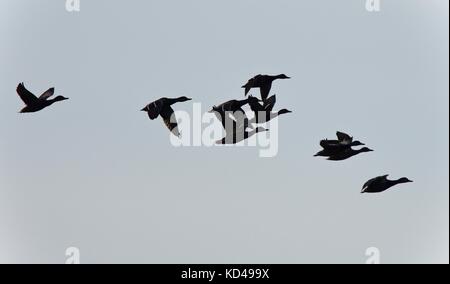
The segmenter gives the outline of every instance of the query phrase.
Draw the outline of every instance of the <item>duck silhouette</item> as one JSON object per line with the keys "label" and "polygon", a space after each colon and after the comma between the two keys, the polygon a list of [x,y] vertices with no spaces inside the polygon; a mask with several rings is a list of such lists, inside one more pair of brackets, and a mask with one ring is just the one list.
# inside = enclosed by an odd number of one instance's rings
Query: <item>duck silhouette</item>
{"label": "duck silhouette", "polygon": [[361,153],[373,151],[368,148],[364,148],[357,150],[352,149],[352,147],[361,146],[365,146],[365,144],[359,141],[354,141],[353,137],[345,133],[341,132],[336,133],[338,140],[329,140],[325,139],[320,141],[320,144],[323,150],[317,153],[315,157],[321,156],[322,157],[329,157],[329,160],[335,160],[333,161],[344,160],[350,158]]}
{"label": "duck silhouette", "polygon": [[383,175],[385,176],[380,176],[372,179],[365,183],[362,189],[361,193],[380,193],[386,191],[391,188],[400,184],[410,183],[414,182],[405,177],[401,178],[397,180],[390,180],[388,179],[389,175]]}
{"label": "duck silhouette", "polygon": [[284,79],[292,79],[284,74],[280,74],[280,75],[273,76],[269,75],[258,75],[251,79],[243,86],[241,87],[245,89],[245,96],[247,96],[251,89],[255,88],[259,88],[261,93],[261,97],[263,101],[266,101],[269,96],[272,86],[272,85],[275,80]]}
{"label": "duck silhouette", "polygon": [[280,116],[285,114],[292,113],[292,111],[285,109],[283,109],[277,112],[273,112],[273,109],[276,103],[276,96],[274,95],[261,104],[260,100],[252,96],[249,96],[249,104],[251,109],[255,114],[255,118],[250,122],[253,123],[260,124],[268,122]]}
{"label": "duck silhouette", "polygon": [[42,94],[39,98],[25,88],[24,83],[20,83],[16,89],[17,93],[26,106],[19,113],[30,113],[37,112],[43,109],[52,105],[57,102],[67,100],[69,99],[62,96],[58,96],[53,99],[49,99],[55,94],[55,89],[51,88]]}
{"label": "duck silhouette", "polygon": [[162,98],[149,104],[140,111],[146,112],[151,120],[154,120],[160,116],[163,120],[165,124],[172,134],[178,137],[182,137],[178,129],[178,125],[175,113],[172,107],[174,104],[188,101],[193,100],[184,96],[177,98]]}

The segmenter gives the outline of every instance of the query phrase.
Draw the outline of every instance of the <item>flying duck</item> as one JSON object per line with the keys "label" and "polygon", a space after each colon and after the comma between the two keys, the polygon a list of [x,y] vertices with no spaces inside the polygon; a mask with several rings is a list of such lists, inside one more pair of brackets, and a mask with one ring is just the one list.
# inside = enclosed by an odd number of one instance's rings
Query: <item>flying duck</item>
{"label": "flying duck", "polygon": [[48,107],[57,102],[65,100],[69,99],[62,96],[58,96],[52,99],[50,99],[54,94],[55,90],[56,89],[52,88],[43,93],[39,98],[25,88],[24,84],[20,83],[17,88],[17,93],[22,100],[26,106],[19,113],[30,113],[37,112],[47,107]]}
{"label": "flying duck", "polygon": [[259,88],[261,93],[261,97],[263,101],[266,101],[270,93],[271,87],[272,89],[272,84],[275,80],[282,79],[292,79],[284,74],[281,74],[276,76],[266,75],[258,75],[251,79],[243,86],[241,87],[245,89],[245,96],[247,96],[251,89],[255,88]]}
{"label": "flying duck", "polygon": [[281,115],[285,114],[292,113],[292,111],[285,109],[283,109],[277,112],[273,112],[273,109],[276,103],[276,96],[274,95],[261,104],[259,100],[253,96],[249,96],[249,104],[251,109],[255,114],[255,118],[253,122],[259,124],[268,122],[273,119]]}
{"label": "flying duck", "polygon": [[389,180],[388,177],[390,175],[385,175],[383,176],[377,177],[366,182],[363,187],[361,193],[380,193],[385,191],[399,184],[410,183],[414,182],[408,179],[409,178],[404,177],[398,180]]}
{"label": "flying duck", "polygon": [[359,141],[354,141],[352,136],[342,132],[337,132],[338,140],[329,140],[325,139],[320,141],[320,144],[323,150],[319,152],[314,156],[331,157],[331,160],[347,159],[353,156],[358,154],[362,151],[367,151],[371,149],[365,148],[358,150],[353,150],[352,147],[358,146],[362,146],[366,145]]}
{"label": "flying duck", "polygon": [[160,115],[168,129],[172,132],[171,133],[178,137],[182,136],[181,135],[178,129],[178,125],[174,110],[171,106],[176,103],[184,102],[193,100],[184,96],[177,98],[162,98],[149,104],[144,108],[141,111],[147,112],[150,119],[155,120]]}

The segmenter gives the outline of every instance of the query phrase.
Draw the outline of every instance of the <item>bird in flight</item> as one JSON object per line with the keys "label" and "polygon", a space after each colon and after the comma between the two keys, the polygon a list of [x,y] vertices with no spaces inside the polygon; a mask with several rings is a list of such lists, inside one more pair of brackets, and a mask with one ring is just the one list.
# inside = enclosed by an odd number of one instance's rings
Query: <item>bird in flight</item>
{"label": "bird in flight", "polygon": [[365,183],[362,189],[361,193],[380,193],[386,191],[391,188],[400,184],[410,183],[414,182],[405,177],[401,178],[397,180],[390,180],[388,179],[389,175],[383,175],[385,176],[380,176],[372,179]]}
{"label": "bird in flight", "polygon": [[45,92],[39,97],[36,96],[25,88],[24,83],[20,83],[16,89],[17,93],[26,106],[19,113],[30,113],[37,112],[45,108],[50,106],[55,103],[61,101],[67,100],[69,99],[62,96],[58,96],[52,99],[50,98],[55,94],[55,89],[51,88]]}
{"label": "bird in flight", "polygon": [[181,137],[178,127],[176,116],[172,106],[176,103],[184,102],[193,100],[184,96],[177,98],[162,98],[149,104],[140,111],[146,112],[151,120],[154,120],[160,116],[163,120],[165,124],[172,134],[178,137]]}
{"label": "bird in flight", "polygon": [[359,141],[354,141],[353,137],[345,133],[341,132],[337,132],[338,140],[328,140],[326,139],[321,141],[320,144],[323,150],[319,152],[314,156],[328,157],[328,160],[335,161],[340,161],[345,160],[362,153],[372,152],[373,150],[366,147],[358,150],[353,149],[352,147],[360,146],[364,146],[365,144]]}
{"label": "bird in flight", "polygon": [[269,75],[258,75],[251,79],[243,86],[241,87],[245,89],[245,96],[247,96],[251,89],[255,88],[259,88],[260,90],[262,100],[265,102],[269,96],[272,86],[272,85],[275,80],[282,79],[291,79],[291,78],[284,74],[280,74],[280,75],[273,76]]}

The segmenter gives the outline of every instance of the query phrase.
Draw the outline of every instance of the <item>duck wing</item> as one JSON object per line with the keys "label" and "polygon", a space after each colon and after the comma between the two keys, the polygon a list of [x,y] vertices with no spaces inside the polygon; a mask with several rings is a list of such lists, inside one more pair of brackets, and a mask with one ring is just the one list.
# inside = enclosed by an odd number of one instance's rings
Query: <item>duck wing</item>
{"label": "duck wing", "polygon": [[251,87],[247,84],[248,85],[244,86],[245,90],[245,96],[247,96],[250,91],[252,88],[253,87]]}
{"label": "duck wing", "polygon": [[164,122],[166,126],[175,136],[179,137],[181,136],[178,130],[178,125],[176,117],[174,110],[169,106],[163,107],[159,114],[163,119]]}
{"label": "duck wing", "polygon": [[36,96],[26,89],[23,83],[22,83],[20,84],[19,84],[16,90],[19,96],[26,105],[31,105],[39,103],[39,99]]}
{"label": "duck wing", "polygon": [[163,100],[158,100],[154,102],[149,104],[147,107],[147,112],[150,119],[153,120],[157,118],[161,113],[164,108],[164,104],[165,105]]}
{"label": "duck wing", "polygon": [[266,83],[261,85],[260,89],[262,101],[263,99],[264,103],[267,99],[270,93],[272,86],[272,82],[268,82]]}
{"label": "duck wing", "polygon": [[352,137],[349,135],[345,133],[341,132],[338,131],[336,134],[337,136],[339,141],[346,144],[349,144],[353,142],[353,137]]}
{"label": "duck wing", "polygon": [[50,89],[43,93],[39,98],[41,100],[46,100],[53,96],[55,92],[55,88],[50,88]]}
{"label": "duck wing", "polygon": [[245,96],[247,96],[251,89],[255,87],[255,79],[256,77],[251,79],[241,88],[245,88]]}
{"label": "duck wing", "polygon": [[330,140],[324,139],[326,140],[321,140],[320,143],[321,147],[325,149],[334,148],[338,148],[344,146],[339,142],[341,141],[334,140]]}

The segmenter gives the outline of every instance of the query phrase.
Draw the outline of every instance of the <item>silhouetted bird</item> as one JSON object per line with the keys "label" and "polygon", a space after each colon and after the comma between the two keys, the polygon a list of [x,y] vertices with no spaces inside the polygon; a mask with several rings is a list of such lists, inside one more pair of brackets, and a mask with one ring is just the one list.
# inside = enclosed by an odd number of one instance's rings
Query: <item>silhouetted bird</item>
{"label": "silhouetted bird", "polygon": [[258,75],[248,81],[242,88],[246,89],[245,90],[245,95],[247,96],[251,89],[255,88],[259,88],[261,93],[261,97],[263,101],[266,101],[270,93],[271,87],[272,89],[272,84],[275,80],[280,79],[291,79],[291,78],[283,74],[275,76],[265,75]]}
{"label": "silhouetted bird", "polygon": [[340,161],[345,160],[362,153],[373,152],[373,150],[366,147],[363,148],[358,150],[355,150],[350,147],[348,147],[348,148],[344,150],[337,153],[335,153],[329,156],[328,160],[333,161]]}
{"label": "silhouetted bird", "polygon": [[168,129],[172,132],[175,136],[180,137],[180,133],[178,129],[178,125],[175,113],[171,106],[176,103],[189,101],[193,99],[191,99],[183,96],[183,97],[171,99],[172,98],[162,98],[156,101],[149,104],[141,110],[147,112],[150,119],[155,120],[160,115]]}
{"label": "silhouetted bird", "polygon": [[32,93],[26,89],[23,83],[20,83],[17,88],[17,92],[19,96],[26,105],[19,113],[31,113],[39,111],[57,102],[69,99],[62,96],[58,96],[53,99],[49,99],[54,95],[55,90],[56,89],[52,88],[43,93],[39,98]]}
{"label": "silhouetted bird", "polygon": [[290,110],[284,109],[281,110],[277,112],[273,112],[273,109],[276,103],[276,96],[273,96],[269,98],[262,104],[260,104],[260,101],[256,98],[252,96],[249,96],[249,103],[250,107],[255,114],[255,119],[250,123],[254,123],[259,124],[268,122],[273,119],[281,115],[285,114],[292,113]]}
{"label": "silhouetted bird", "polygon": [[385,191],[399,184],[410,183],[414,182],[405,177],[398,180],[388,180],[388,178],[389,174],[384,176],[377,177],[373,179],[372,179],[365,183],[361,192],[362,193],[380,193]]}
{"label": "silhouetted bird", "polygon": [[366,145],[358,141],[353,141],[353,137],[352,137],[345,133],[341,132],[337,132],[338,140],[321,140],[320,144],[323,150],[319,152],[314,156],[331,157],[330,160],[334,160],[347,159],[353,156],[358,154],[362,151],[366,151],[371,149],[365,148],[358,150],[354,150],[350,147],[357,146],[361,146]]}

